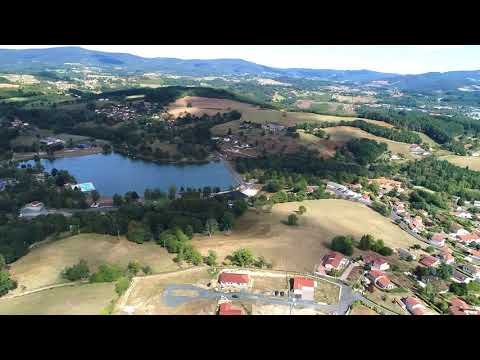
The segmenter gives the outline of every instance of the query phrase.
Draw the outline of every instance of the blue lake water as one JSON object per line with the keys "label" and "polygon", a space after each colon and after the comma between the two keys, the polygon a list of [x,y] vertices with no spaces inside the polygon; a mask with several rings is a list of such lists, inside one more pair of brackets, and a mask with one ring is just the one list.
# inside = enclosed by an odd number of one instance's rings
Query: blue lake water
{"label": "blue lake water", "polygon": [[[217,186],[224,190],[237,183],[226,165],[221,162],[211,162],[207,164],[195,165],[183,165],[161,164],[135,159],[130,159],[118,154],[97,154],[85,156],[64,158],[52,160],[42,159],[41,162],[48,173],[54,168],[58,170],[66,170],[75,177],[78,183],[92,182],[102,196],[111,196],[116,193],[123,194],[129,191],[136,191],[141,197],[147,188],[152,189],[156,187],[166,192],[171,185],[176,185],[178,190],[182,186],[196,188],[207,186]],[[26,164],[35,164],[32,160]]]}

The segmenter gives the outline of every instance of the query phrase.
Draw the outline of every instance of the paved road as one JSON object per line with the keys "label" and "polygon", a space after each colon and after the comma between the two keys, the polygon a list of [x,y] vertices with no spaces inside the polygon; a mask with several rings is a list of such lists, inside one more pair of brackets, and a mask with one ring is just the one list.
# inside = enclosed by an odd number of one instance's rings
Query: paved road
{"label": "paved road", "polygon": [[[342,284],[338,284],[341,288],[340,300],[338,304],[329,305],[316,303],[311,301],[289,298],[283,298],[251,293],[242,291],[238,292],[219,292],[198,287],[193,285],[179,284],[171,284],[166,287],[163,296],[163,300],[167,306],[175,307],[185,302],[192,301],[199,298],[216,300],[217,301],[224,297],[230,300],[234,299],[245,300],[253,300],[262,302],[267,304],[278,305],[283,305],[297,307],[307,307],[316,309],[325,313],[334,315],[345,314],[354,301],[358,300],[362,301],[363,297],[360,293],[355,292],[349,287]],[[198,294],[195,296],[183,296],[175,295],[174,291],[183,290],[194,291]]]}

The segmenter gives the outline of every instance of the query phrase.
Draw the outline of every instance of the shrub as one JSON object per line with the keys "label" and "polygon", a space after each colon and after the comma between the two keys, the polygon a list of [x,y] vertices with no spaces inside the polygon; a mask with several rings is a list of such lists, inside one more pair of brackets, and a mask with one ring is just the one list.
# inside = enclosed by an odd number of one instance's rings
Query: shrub
{"label": "shrub", "polygon": [[113,282],[117,280],[121,277],[122,277],[124,272],[123,271],[118,265],[115,265],[101,264],[98,271],[90,276],[90,282],[94,283],[105,282]]}
{"label": "shrub", "polygon": [[290,226],[294,226],[298,225],[298,217],[294,214],[290,214],[287,219],[287,220],[286,224]]}
{"label": "shrub", "polygon": [[123,294],[128,288],[130,285],[130,279],[127,277],[123,276],[119,278],[115,285],[115,290],[119,296]]}
{"label": "shrub", "polygon": [[349,236],[337,236],[332,239],[331,245],[331,249],[335,251],[337,251],[344,254],[350,257],[353,253],[353,237]]}
{"label": "shrub", "polygon": [[70,281],[76,281],[89,278],[90,272],[88,265],[86,261],[82,259],[79,263],[70,267],[65,268],[63,272],[62,273],[62,277]]}

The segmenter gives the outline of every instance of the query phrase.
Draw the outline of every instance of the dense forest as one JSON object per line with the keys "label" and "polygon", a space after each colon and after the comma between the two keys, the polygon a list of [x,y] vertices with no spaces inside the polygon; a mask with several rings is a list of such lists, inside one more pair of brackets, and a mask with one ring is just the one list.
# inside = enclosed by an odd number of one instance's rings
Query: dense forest
{"label": "dense forest", "polygon": [[474,171],[456,166],[444,160],[440,160],[433,158],[427,158],[420,160],[406,163],[402,168],[403,171],[414,185],[422,186],[437,192],[444,192],[451,195],[459,196],[467,200],[480,200],[480,172]]}

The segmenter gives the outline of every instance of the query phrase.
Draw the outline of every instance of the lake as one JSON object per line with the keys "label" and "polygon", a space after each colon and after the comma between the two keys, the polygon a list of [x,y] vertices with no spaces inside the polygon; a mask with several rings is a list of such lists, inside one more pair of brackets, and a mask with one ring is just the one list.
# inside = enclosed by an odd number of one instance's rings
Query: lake
{"label": "lake", "polygon": [[[206,164],[192,165],[159,164],[152,162],[128,158],[118,154],[99,154],[76,157],[59,158],[52,161],[42,158],[41,163],[48,173],[54,168],[61,170],[66,170],[75,177],[78,183],[91,182],[102,196],[111,196],[116,193],[124,195],[127,191],[136,191],[141,197],[147,188],[152,189],[156,187],[166,192],[171,185],[176,185],[178,190],[182,187],[203,188],[204,186],[219,187],[224,190],[237,183],[233,175],[223,162],[211,162]],[[34,160],[23,163],[34,165]]]}

